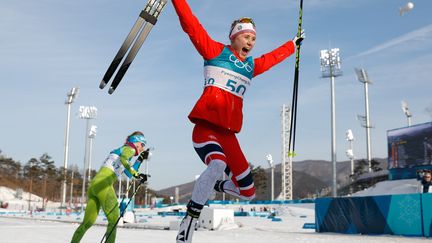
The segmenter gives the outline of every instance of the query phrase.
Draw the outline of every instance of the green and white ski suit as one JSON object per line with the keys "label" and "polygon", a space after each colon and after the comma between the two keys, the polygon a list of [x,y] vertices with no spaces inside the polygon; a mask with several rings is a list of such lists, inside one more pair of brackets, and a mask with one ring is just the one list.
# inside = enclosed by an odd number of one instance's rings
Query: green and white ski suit
{"label": "green and white ski suit", "polygon": [[[101,168],[91,181],[87,193],[87,204],[83,221],[73,235],[71,242],[76,243],[80,242],[86,231],[93,225],[97,218],[100,208],[103,210],[108,221],[107,236],[111,231],[120,215],[119,206],[113,184],[122,174],[125,170],[129,171],[131,175],[137,175],[138,172],[133,169],[130,164],[130,160],[137,155],[137,151],[135,147],[132,143],[127,143],[121,147],[110,152],[109,156],[105,161]],[[114,229],[106,242],[115,243],[116,233],[116,229]]]}

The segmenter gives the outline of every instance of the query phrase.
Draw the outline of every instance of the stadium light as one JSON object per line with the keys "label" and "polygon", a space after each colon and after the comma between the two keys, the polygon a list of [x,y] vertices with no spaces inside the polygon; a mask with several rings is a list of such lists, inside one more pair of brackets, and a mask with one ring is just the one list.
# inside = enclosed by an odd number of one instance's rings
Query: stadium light
{"label": "stadium light", "polygon": [[333,197],[337,196],[336,160],[336,133],[335,110],[335,77],[342,75],[341,67],[340,52],[340,48],[335,48],[328,50],[320,50],[320,61],[321,67],[322,77],[325,78],[329,77],[331,81],[331,134],[332,132],[331,141],[331,154],[333,167],[332,172],[333,170],[333,178],[332,193]]}
{"label": "stadium light", "polygon": [[64,169],[63,176],[62,191],[61,208],[65,205],[66,199],[66,189],[67,169],[68,165],[69,149],[69,139],[70,121],[70,117],[71,105],[77,96],[79,91],[79,87],[73,87],[67,95],[67,99],[66,99],[65,103],[67,106],[67,115],[66,130],[65,141],[64,162]]}
{"label": "stadium light", "polygon": [[364,68],[360,69],[355,68],[355,70],[357,77],[358,81],[359,81],[364,84],[365,100],[365,122],[366,136],[367,154],[368,168],[368,172],[371,172],[371,139],[370,130],[372,127],[370,123],[369,104],[368,85],[372,83],[369,78],[367,72],[363,69]]}

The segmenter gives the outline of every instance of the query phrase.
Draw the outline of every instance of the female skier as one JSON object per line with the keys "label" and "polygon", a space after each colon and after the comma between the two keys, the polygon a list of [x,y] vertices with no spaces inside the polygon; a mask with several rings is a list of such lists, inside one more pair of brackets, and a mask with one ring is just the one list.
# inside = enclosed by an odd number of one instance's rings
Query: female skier
{"label": "female skier", "polygon": [[[204,72],[205,80],[203,93],[188,116],[191,122],[195,124],[192,136],[194,148],[201,159],[207,166],[205,170],[196,181],[191,198],[187,206],[187,213],[181,222],[176,243],[191,242],[196,223],[203,207],[214,189],[220,192],[225,192],[249,201],[255,197],[255,189],[249,165],[240,147],[235,134],[241,131],[242,123],[242,113],[243,97],[250,85],[252,78],[268,70],[295,52],[295,46],[300,44],[304,37],[303,31],[300,37],[295,37],[274,50],[255,59],[248,56],[255,44],[256,36],[255,25],[251,18],[241,18],[233,22],[229,33],[230,45],[225,45],[212,39],[194,15],[185,0],[172,0],[173,4],[183,29],[187,34],[195,47],[204,60]],[[219,180],[224,172],[229,176],[230,180]]]}
{"label": "female skier", "polygon": [[119,211],[119,207],[113,184],[123,173],[131,175],[143,181],[147,181],[147,175],[138,173],[138,168],[133,168],[129,163],[132,157],[139,155],[141,157],[141,161],[148,158],[149,150],[143,150],[146,144],[146,140],[142,132],[137,131],[127,137],[124,145],[117,149],[111,151],[101,168],[90,183],[87,193],[87,204],[83,221],[73,235],[71,242],[74,243],[80,242],[85,233],[94,223],[101,207],[104,212],[108,221],[108,225],[106,233],[106,242],[115,242],[116,234],[116,229],[114,227],[120,215]]}

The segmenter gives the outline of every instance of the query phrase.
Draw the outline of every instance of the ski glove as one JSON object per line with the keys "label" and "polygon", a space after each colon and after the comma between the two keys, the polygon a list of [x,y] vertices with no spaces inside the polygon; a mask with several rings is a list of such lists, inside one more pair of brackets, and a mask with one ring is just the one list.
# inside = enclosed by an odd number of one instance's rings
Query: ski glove
{"label": "ski glove", "polygon": [[140,180],[141,183],[143,183],[147,181],[149,176],[145,174],[141,173],[136,176],[135,177],[135,178]]}
{"label": "ski glove", "polygon": [[304,29],[302,29],[300,35],[301,36],[297,36],[297,34],[293,39],[293,41],[297,47],[298,46],[301,45],[302,42],[305,37],[305,33]]}
{"label": "ski glove", "polygon": [[142,162],[143,160],[147,160],[149,158],[150,150],[151,149],[148,149],[140,153],[139,158],[138,156],[138,160]]}
{"label": "ski glove", "polygon": [[133,177],[138,178],[139,174],[139,172],[135,171],[137,170],[131,169],[131,171],[130,171]]}

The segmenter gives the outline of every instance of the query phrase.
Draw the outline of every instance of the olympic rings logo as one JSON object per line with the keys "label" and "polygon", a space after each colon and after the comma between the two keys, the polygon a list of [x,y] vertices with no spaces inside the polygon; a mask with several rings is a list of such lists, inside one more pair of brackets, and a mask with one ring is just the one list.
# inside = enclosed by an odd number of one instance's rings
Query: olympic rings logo
{"label": "olympic rings logo", "polygon": [[248,62],[244,63],[236,58],[232,53],[229,57],[229,59],[233,64],[234,62],[235,66],[241,69],[245,69],[248,72],[252,72],[252,68],[249,64]]}

